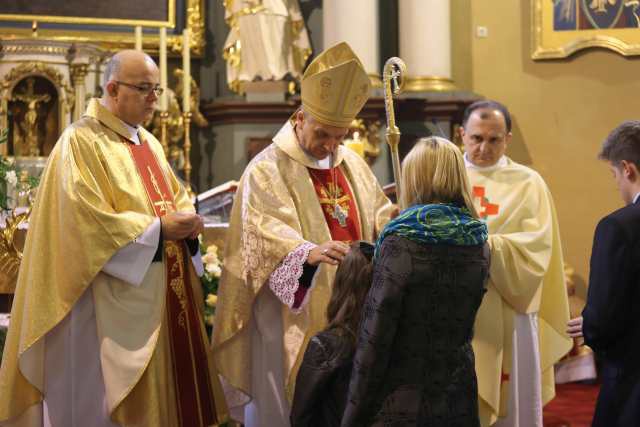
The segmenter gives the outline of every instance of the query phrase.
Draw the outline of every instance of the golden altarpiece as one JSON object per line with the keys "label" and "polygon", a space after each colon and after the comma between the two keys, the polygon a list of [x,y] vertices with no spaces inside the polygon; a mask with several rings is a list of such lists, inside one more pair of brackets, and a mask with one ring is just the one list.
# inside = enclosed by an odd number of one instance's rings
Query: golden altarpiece
{"label": "golden altarpiece", "polygon": [[[135,27],[144,28],[142,46],[146,52],[154,56],[158,55],[160,38],[158,28],[168,28],[169,32],[166,42],[168,54],[174,56],[183,51],[183,37],[176,32],[179,27],[190,30],[189,49],[196,56],[201,55],[204,47],[204,0],[166,0],[162,2],[142,0],[128,7],[126,1],[118,0],[111,7],[119,12],[105,12],[89,6],[83,11],[65,10],[65,5],[56,5],[46,1],[35,0],[26,8],[17,4],[3,4],[0,8],[0,21],[4,23],[0,28],[0,136],[4,141],[0,146],[0,161],[18,174],[4,176],[3,184],[4,200],[0,224],[0,313],[8,311],[18,272],[28,221],[29,191],[26,197],[20,191],[27,179],[38,178],[44,167],[47,157],[64,129],[83,114],[89,99],[102,96],[101,84],[105,62],[115,51],[136,46]],[[182,109],[178,104],[176,95],[180,96],[183,77],[179,69],[174,71],[178,89],[169,91],[166,121],[166,152],[173,166],[184,168],[185,156],[180,151],[183,143],[184,123]],[[197,108],[189,116],[195,126],[206,126],[207,122],[198,113]],[[147,126],[154,129],[160,139],[160,113]],[[192,80],[192,103],[198,104],[198,88]],[[176,24],[176,8],[184,8],[183,22]],[[154,9],[156,15],[150,16],[149,9]],[[139,7],[146,2],[148,7]]]}
{"label": "golden altarpiece", "polygon": [[38,177],[44,167],[47,158],[63,129],[82,114],[87,97],[98,96],[101,67],[108,53],[94,45],[42,40],[33,37],[28,39],[3,40],[0,49],[0,128],[4,130],[6,142],[0,145],[0,153],[12,167],[23,172],[13,181],[5,177],[6,207],[11,210],[5,211],[0,238],[0,294],[12,293],[20,259],[20,249],[24,241],[24,228],[29,200],[18,196],[20,186],[27,176]]}

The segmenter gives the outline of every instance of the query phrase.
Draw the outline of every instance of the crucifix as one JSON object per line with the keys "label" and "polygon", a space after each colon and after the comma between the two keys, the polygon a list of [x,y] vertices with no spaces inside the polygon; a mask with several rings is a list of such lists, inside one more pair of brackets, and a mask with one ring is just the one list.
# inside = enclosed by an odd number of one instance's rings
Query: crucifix
{"label": "crucifix", "polygon": [[16,146],[23,146],[22,153],[14,153],[17,154],[25,154],[29,156],[38,156],[41,154],[38,142],[38,134],[37,130],[38,118],[37,107],[39,103],[47,103],[52,97],[48,94],[34,94],[34,88],[35,80],[32,76],[26,79],[27,88],[20,93],[14,94],[11,100],[19,101],[27,105],[27,110],[22,121],[19,125],[23,135],[20,141],[16,141]]}

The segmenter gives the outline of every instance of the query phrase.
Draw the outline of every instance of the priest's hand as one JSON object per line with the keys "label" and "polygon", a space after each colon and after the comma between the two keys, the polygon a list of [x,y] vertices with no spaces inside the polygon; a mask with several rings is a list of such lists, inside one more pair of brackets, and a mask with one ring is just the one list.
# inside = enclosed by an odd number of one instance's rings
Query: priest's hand
{"label": "priest's hand", "polygon": [[572,338],[578,338],[583,336],[582,330],[583,324],[583,317],[582,316],[569,320],[567,324],[567,334]]}
{"label": "priest's hand", "polygon": [[186,238],[195,239],[204,229],[204,225],[203,218],[198,214],[191,212],[173,212],[161,217],[162,236],[164,240],[181,240]]}
{"label": "priest's hand", "polygon": [[333,265],[339,264],[344,258],[350,249],[346,243],[339,241],[329,241],[317,246],[310,251],[306,262],[312,266],[316,266],[323,262]]}

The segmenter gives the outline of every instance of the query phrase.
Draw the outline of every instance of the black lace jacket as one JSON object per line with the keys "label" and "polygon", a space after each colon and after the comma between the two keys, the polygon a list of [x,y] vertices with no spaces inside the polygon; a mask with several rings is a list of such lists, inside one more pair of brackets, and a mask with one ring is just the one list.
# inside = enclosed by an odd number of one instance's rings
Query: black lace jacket
{"label": "black lace jacket", "polygon": [[307,347],[297,378],[291,413],[291,427],[339,427],[344,409],[351,371],[354,348],[353,339],[347,333],[332,329],[318,334],[311,339]]}
{"label": "black lace jacket", "polygon": [[341,426],[348,427],[377,425],[392,426],[479,426],[477,403],[477,383],[471,342],[475,317],[485,291],[489,268],[488,245],[471,247],[422,245],[398,236],[391,236],[384,240],[374,271],[374,280],[365,305],[355,353],[346,406]]}

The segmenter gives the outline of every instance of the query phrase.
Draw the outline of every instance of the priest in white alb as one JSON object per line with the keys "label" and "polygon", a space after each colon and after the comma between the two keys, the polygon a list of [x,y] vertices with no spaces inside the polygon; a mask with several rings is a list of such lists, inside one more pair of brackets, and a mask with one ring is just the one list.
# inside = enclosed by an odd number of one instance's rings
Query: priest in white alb
{"label": "priest in white alb", "polygon": [[569,314],[567,292],[564,279],[563,260],[558,223],[552,197],[542,177],[535,171],[512,160],[504,154],[511,137],[511,117],[505,106],[493,101],[478,101],[466,109],[460,131],[465,149],[465,162],[477,210],[488,226],[491,263],[489,286],[476,318],[473,346],[476,358],[476,371],[478,380],[479,410],[482,426],[521,427],[542,427],[542,406],[555,396],[554,364],[571,349],[572,341],[564,331]]}

